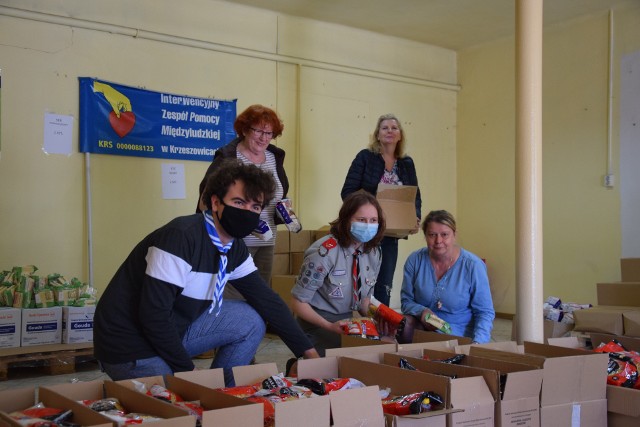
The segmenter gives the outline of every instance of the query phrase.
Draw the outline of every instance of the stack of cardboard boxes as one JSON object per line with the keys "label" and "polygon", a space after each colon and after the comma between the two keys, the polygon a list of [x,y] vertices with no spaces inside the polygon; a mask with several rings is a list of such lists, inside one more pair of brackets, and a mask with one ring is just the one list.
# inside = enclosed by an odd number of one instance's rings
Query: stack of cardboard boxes
{"label": "stack of cardboard boxes", "polygon": [[[640,351],[640,258],[626,258],[620,260],[621,270],[621,282],[597,283],[597,299],[598,305],[592,308],[574,313],[576,323],[574,330],[582,332],[590,336],[592,346],[595,348],[602,343],[606,343],[614,339],[623,344],[627,350]],[[640,426],[640,390],[608,385],[607,390],[608,412],[608,425],[616,427]]]}
{"label": "stack of cardboard boxes", "polygon": [[34,346],[56,344],[67,344],[88,343],[93,341],[93,318],[95,311],[95,306],[76,307],[67,306],[61,307],[54,307],[28,309],[12,308],[0,308],[0,348],[30,347]]}
{"label": "stack of cardboard boxes", "polygon": [[278,230],[277,232],[274,258],[271,282],[272,289],[277,292],[286,303],[290,304],[291,292],[301,268],[304,258],[304,253],[309,246],[314,242],[329,233],[329,227],[325,226],[317,230],[302,230],[297,233],[293,233],[286,230]]}

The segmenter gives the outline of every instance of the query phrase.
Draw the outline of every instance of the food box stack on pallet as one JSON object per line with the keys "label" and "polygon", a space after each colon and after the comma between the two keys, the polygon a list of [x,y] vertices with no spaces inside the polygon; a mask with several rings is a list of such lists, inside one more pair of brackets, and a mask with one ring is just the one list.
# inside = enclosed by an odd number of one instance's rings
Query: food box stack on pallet
{"label": "food box stack on pallet", "polygon": [[51,374],[74,372],[76,356],[88,356],[92,353],[93,327],[93,316],[95,311],[96,293],[94,289],[74,278],[69,281],[59,274],[39,275],[35,266],[26,266],[0,272],[0,380],[6,379],[8,368],[12,366],[47,366]]}

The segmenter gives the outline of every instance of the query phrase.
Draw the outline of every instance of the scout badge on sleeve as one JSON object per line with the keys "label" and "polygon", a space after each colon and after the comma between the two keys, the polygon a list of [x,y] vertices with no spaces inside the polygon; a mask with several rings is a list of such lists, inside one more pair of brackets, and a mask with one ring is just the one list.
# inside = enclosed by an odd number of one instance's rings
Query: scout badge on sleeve
{"label": "scout badge on sleeve", "polygon": [[331,249],[337,247],[337,241],[332,237],[323,242],[322,245],[318,248],[318,252],[320,256],[325,257]]}

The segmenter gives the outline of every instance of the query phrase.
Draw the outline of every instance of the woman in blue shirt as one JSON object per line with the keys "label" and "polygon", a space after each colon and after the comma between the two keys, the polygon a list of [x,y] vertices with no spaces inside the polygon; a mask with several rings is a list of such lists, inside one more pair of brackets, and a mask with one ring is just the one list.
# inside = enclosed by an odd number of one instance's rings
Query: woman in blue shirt
{"label": "woman in blue shirt", "polygon": [[441,210],[429,212],[422,225],[422,230],[426,239],[427,247],[414,252],[408,257],[405,263],[401,295],[401,308],[407,319],[401,342],[411,342],[414,329],[435,330],[425,319],[428,314],[433,313],[450,324],[452,335],[471,337],[476,343],[485,343],[491,341],[491,332],[495,315],[485,263],[480,258],[456,244],[456,223],[454,218],[448,211]]}

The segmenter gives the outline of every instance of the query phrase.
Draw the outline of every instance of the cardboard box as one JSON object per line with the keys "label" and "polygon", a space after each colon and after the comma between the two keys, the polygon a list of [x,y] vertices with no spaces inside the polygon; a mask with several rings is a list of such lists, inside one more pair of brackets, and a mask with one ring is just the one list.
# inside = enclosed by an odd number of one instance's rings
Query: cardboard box
{"label": "cardboard box", "polygon": [[330,234],[330,225],[325,225],[313,231],[312,243],[327,235]]}
{"label": "cardboard box", "polygon": [[597,286],[597,297],[598,305],[607,306],[633,306],[640,307],[640,281],[635,282],[626,282],[598,283]]}
{"label": "cardboard box", "polygon": [[[537,367],[523,364],[513,363],[472,356],[466,356],[459,364],[492,372],[492,375],[482,374],[496,401],[495,412],[495,426],[500,427],[514,426],[535,427],[540,426],[539,399],[543,371]],[[453,355],[451,353],[430,349],[424,349],[418,353],[419,357],[426,358],[433,361],[445,360]],[[406,354],[406,352],[400,352],[397,354]],[[412,351],[407,354],[417,353]]]}
{"label": "cardboard box", "polygon": [[[147,388],[157,384],[165,387],[178,395],[186,401],[198,401],[203,408],[201,427],[264,427],[263,406],[213,389],[224,387],[224,382],[222,369],[191,371],[186,374],[197,373],[199,375],[188,375],[186,377],[170,376],[163,377],[159,376],[117,381],[121,385],[132,390],[140,392],[136,387],[135,381],[145,384]],[[209,385],[202,385],[204,381]]]}
{"label": "cardboard box", "polygon": [[15,308],[0,308],[0,348],[8,348],[19,347],[21,343],[21,309]]}
{"label": "cardboard box", "polygon": [[21,346],[26,346],[50,344],[60,344],[62,340],[62,307],[51,307],[49,308],[22,309]]}
{"label": "cardboard box", "polygon": [[623,258],[620,260],[621,268],[621,282],[640,282],[640,258]]}
{"label": "cardboard box", "polygon": [[93,319],[96,307],[94,306],[77,307],[65,306],[62,309],[62,342],[66,344],[89,342],[93,342]]}
{"label": "cardboard box", "polygon": [[446,341],[455,340],[458,342],[458,345],[467,345],[472,343],[473,341],[471,338],[467,337],[445,334],[440,333],[436,332],[419,330],[415,330],[412,342],[414,343]]}
{"label": "cardboard box", "polygon": [[633,311],[635,307],[607,306],[596,306],[591,308],[582,310],[578,310],[574,312],[574,320],[575,322],[574,331],[580,331],[606,333],[617,335],[624,335],[624,330],[623,313],[627,311]]}
{"label": "cardboard box", "polygon": [[470,352],[472,356],[482,357],[514,363],[520,363],[543,368],[543,375],[540,399],[541,410],[540,414],[541,426],[547,426],[594,427],[606,425],[606,382],[608,355],[580,350],[528,342],[524,342],[525,354],[512,353],[473,346]]}
{"label": "cardboard box", "polygon": [[304,259],[304,252],[292,252],[288,255],[290,255],[290,270],[289,274],[299,276],[301,269]]}
{"label": "cardboard box", "polygon": [[274,255],[272,267],[272,275],[287,275],[291,272],[290,263],[290,253],[275,253]]}
{"label": "cardboard box", "polygon": [[[640,390],[610,385],[607,385],[607,421],[609,427],[636,427],[640,425]],[[629,350],[634,350],[640,352],[640,339],[621,336],[617,336],[604,334],[591,334],[591,339],[594,349],[601,343],[607,343],[613,339],[618,340],[623,346]]]}
{"label": "cardboard box", "polygon": [[276,238],[274,250],[274,254],[285,254],[289,253],[290,249],[290,232],[287,230],[276,230]]}
{"label": "cardboard box", "polygon": [[[56,397],[60,403],[74,409],[74,412],[83,406],[77,401],[102,399],[109,397],[117,398],[127,412],[144,413],[164,419],[152,422],[155,427],[195,427],[196,421],[194,416],[188,415],[181,409],[171,404],[135,391],[115,382],[109,381],[91,381],[48,386],[39,388],[39,394],[44,392]],[[110,425],[115,425],[111,420],[105,417]],[[93,412],[103,417],[99,412]]]}
{"label": "cardboard box", "polygon": [[[275,427],[293,427],[302,425],[312,427],[325,427],[330,425],[331,410],[329,396],[319,396],[311,398],[287,401],[275,404]],[[270,376],[278,374],[276,363],[266,363],[253,365],[234,367],[233,373],[236,385],[250,385],[261,381]],[[336,420],[334,413],[334,423]]]}
{"label": "cardboard box", "polygon": [[[67,410],[71,409],[74,413],[69,421],[88,427],[113,427],[113,423],[105,417],[75,402],[69,407],[68,402],[60,399],[58,395],[42,387],[38,392],[38,398],[35,402],[36,390],[32,387],[0,391],[0,410],[8,414],[29,408],[40,402],[46,407]],[[8,426],[20,426],[24,425],[7,416],[4,420]]]}
{"label": "cardboard box", "polygon": [[385,236],[402,238],[408,236],[411,230],[415,229],[417,221],[415,202],[417,191],[417,186],[380,184],[378,186],[376,197],[385,215],[386,227]]}
{"label": "cardboard box", "polygon": [[471,347],[480,347],[511,352],[521,352],[520,348],[515,341],[504,341],[500,342],[492,342],[480,344],[474,344],[458,345],[454,347],[454,352],[458,354],[463,354],[467,355],[471,353],[470,352]]}
{"label": "cardboard box", "polygon": [[[570,323],[558,322],[546,319],[543,319],[543,337],[545,341],[550,338],[558,338],[568,336],[574,328],[574,323]],[[511,340],[519,342],[517,331],[517,321],[515,315],[512,321],[512,329]]]}
{"label": "cardboard box", "polygon": [[640,309],[633,311],[627,311],[623,313],[623,323],[624,335],[634,337],[640,337]]}
{"label": "cardboard box", "polygon": [[[445,377],[422,372],[410,371],[369,361],[360,360],[349,357],[326,357],[314,359],[307,359],[298,361],[298,378],[322,378],[343,377],[354,378],[364,383],[368,389],[357,389],[331,393],[331,408],[334,422],[336,426],[384,426],[381,401],[378,389],[388,389],[390,396],[404,395],[420,391],[432,391],[443,397],[445,409],[432,411],[417,415],[401,416],[385,415],[387,426],[404,427],[445,427],[447,414],[459,411],[452,409],[448,400],[449,390],[449,380]],[[346,393],[355,393],[351,396],[360,395],[352,402],[345,399]],[[368,391],[372,388],[374,392]]]}
{"label": "cardboard box", "polygon": [[453,409],[462,409],[463,411],[450,414],[449,426],[463,426],[468,425],[493,427],[495,423],[495,418],[494,414],[496,401],[498,394],[497,390],[491,391],[487,385],[487,381],[494,381],[496,375],[495,371],[459,365],[428,361],[418,357],[412,357],[400,354],[385,354],[382,362],[387,365],[398,367],[401,359],[406,360],[419,371],[447,377],[450,381],[448,399]]}
{"label": "cardboard box", "polygon": [[303,252],[311,245],[312,241],[312,230],[302,230],[297,233],[290,233],[290,237],[289,252]]}
{"label": "cardboard box", "polygon": [[273,275],[271,279],[271,287],[283,300],[288,306],[291,310],[291,290],[295,284],[298,275]]}

